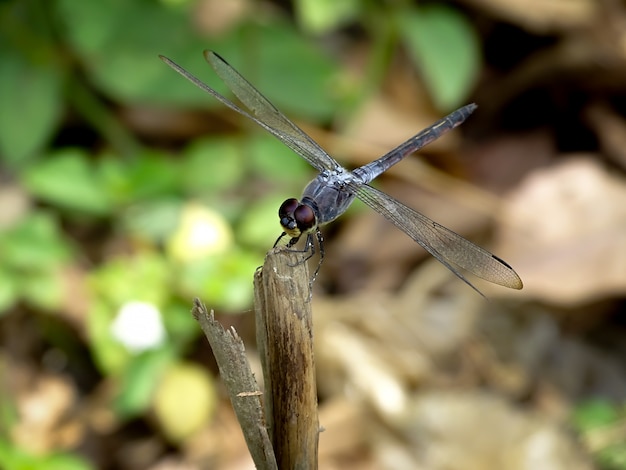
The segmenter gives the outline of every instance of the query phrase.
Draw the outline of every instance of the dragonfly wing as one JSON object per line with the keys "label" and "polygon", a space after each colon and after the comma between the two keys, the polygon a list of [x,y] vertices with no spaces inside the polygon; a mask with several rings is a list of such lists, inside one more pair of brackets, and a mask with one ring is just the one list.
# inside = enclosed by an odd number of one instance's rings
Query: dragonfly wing
{"label": "dragonfly wing", "polygon": [[252,119],[257,123],[261,122],[266,125],[262,126],[267,129],[289,147],[304,158],[314,167],[320,171],[325,169],[334,170],[340,165],[331,157],[309,136],[281,112],[252,85],[220,56],[213,51],[205,51],[204,56],[216,73],[241,102],[248,108],[257,119]]}
{"label": "dragonfly wing", "polygon": [[461,279],[473,288],[478,291],[455,267],[460,267],[483,279],[496,284],[515,289],[521,289],[524,285],[516,272],[506,263],[496,256],[429,218],[399,202],[390,196],[368,185],[359,185],[355,190],[359,199],[376,211],[380,213],[402,230]]}
{"label": "dragonfly wing", "polygon": [[[167,57],[159,56],[164,62],[177,72],[204,91],[210,94],[216,99],[229,108],[251,120],[276,137],[320,172],[329,169],[334,169],[340,165],[305,133],[283,115],[251,85],[229,65],[215,54],[207,51],[204,55],[225,83],[241,100],[248,107],[253,114],[243,109],[213,89],[189,72]],[[246,100],[240,97],[247,96]]]}

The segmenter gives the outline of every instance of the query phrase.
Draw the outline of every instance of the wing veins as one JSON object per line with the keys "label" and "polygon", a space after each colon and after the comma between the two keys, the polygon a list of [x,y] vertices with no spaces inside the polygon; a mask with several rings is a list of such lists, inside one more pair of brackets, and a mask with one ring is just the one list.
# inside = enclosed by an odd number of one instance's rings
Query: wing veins
{"label": "wing veins", "polygon": [[351,189],[356,191],[357,197],[367,205],[384,216],[402,230],[461,279],[473,288],[478,291],[455,267],[462,268],[487,281],[510,288],[521,289],[523,285],[521,280],[515,271],[501,259],[442,225],[401,203],[390,196],[368,185],[360,185]]}
{"label": "wing veins", "polygon": [[[339,164],[331,157],[303,131],[275,108],[268,100],[225,61],[215,53],[205,50],[205,57],[214,69],[216,73],[251,112],[246,111],[222,95],[167,57],[160,55],[160,59],[185,78],[202,90],[208,93],[227,107],[251,120],[277,138],[293,151],[302,157],[312,166],[319,171],[338,168]],[[254,97],[258,102],[256,106],[250,97]]]}

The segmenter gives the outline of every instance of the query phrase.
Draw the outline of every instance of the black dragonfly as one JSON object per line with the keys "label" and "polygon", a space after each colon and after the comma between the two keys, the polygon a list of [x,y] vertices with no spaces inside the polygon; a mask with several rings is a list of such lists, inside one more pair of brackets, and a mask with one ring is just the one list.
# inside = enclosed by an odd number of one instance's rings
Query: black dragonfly
{"label": "black dragonfly", "polygon": [[302,236],[306,234],[306,246],[312,252],[314,248],[312,234],[316,234],[320,250],[320,263],[313,278],[314,280],[324,255],[322,237],[319,227],[334,220],[344,212],[356,197],[397,226],[457,276],[475,290],[483,295],[457,268],[462,268],[487,281],[513,289],[522,289],[523,283],[513,268],[501,259],[452,231],[367,184],[406,157],[462,123],[477,107],[473,103],[460,108],[417,134],[375,161],[350,171],[344,168],[309,136],[290,120],[219,55],[211,51],[205,51],[204,56],[215,72],[246,107],[247,111],[230,101],[168,58],[159,56],[165,63],[194,84],[214,97],[228,107],[253,121],[272,134],[319,171],[319,175],[307,185],[300,200],[293,198],[286,200],[279,209],[280,223],[284,231],[276,242],[275,246],[285,237],[289,237],[286,246],[293,247]]}

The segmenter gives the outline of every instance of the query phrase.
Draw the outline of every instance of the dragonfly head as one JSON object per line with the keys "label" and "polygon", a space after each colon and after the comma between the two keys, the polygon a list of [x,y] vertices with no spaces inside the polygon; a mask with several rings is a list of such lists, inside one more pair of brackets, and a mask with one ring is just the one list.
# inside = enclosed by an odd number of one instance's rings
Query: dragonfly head
{"label": "dragonfly head", "polygon": [[298,238],[304,233],[309,233],[317,226],[316,217],[313,209],[310,205],[303,204],[295,198],[290,198],[283,202],[280,207],[278,212],[281,225],[286,234],[292,238]]}

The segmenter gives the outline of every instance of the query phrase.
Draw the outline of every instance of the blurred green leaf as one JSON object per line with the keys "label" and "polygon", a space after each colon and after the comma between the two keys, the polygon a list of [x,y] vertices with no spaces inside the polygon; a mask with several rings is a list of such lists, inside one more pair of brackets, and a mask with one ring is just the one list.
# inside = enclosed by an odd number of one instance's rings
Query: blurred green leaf
{"label": "blurred green leaf", "polygon": [[108,153],[100,157],[96,165],[96,171],[101,181],[102,185],[106,188],[106,192],[111,198],[115,205],[122,205],[133,201],[133,193],[135,190],[130,183],[128,175],[128,163],[117,155]]}
{"label": "blurred green leaf", "polygon": [[65,294],[61,272],[61,266],[70,260],[71,248],[63,237],[57,224],[53,217],[43,212],[35,212],[30,214],[16,226],[0,234],[0,252],[3,256],[3,268],[0,273],[0,309],[22,297],[32,304],[47,309],[57,308],[62,301]]}
{"label": "blurred green leaf", "polygon": [[16,226],[0,234],[0,250],[5,268],[9,267],[14,270],[39,272],[57,269],[63,263],[69,261],[71,252],[68,242],[64,239],[57,222],[53,216],[47,213],[39,211],[30,214]]}
{"label": "blurred green leaf", "polygon": [[91,304],[87,322],[92,353],[96,362],[105,375],[116,374],[122,372],[133,356],[122,344],[113,337],[111,329],[112,323],[122,306],[131,301],[141,301],[153,304],[160,309],[168,303],[173,291],[169,264],[159,253],[140,252],[134,256],[121,257],[110,260],[92,272],[89,281],[95,299]]}
{"label": "blurred green leaf", "polygon": [[269,195],[258,200],[250,204],[247,208],[236,228],[237,239],[246,245],[256,247],[263,251],[266,251],[271,248],[278,237],[282,232],[278,216],[278,209],[283,202],[288,196],[284,197],[277,195]]}
{"label": "blurred green leaf", "polygon": [[26,456],[24,456],[22,451],[16,449],[7,441],[3,438],[0,438],[0,468],[12,468],[19,469],[23,465],[22,462],[26,463]]}
{"label": "blurred green leaf", "polygon": [[181,193],[181,179],[180,164],[164,153],[156,150],[145,150],[130,161],[126,161],[115,155],[105,155],[98,163],[96,173],[110,200],[114,201],[116,205],[128,205],[161,197],[170,198],[174,195]]}
{"label": "blurred green leaf", "polygon": [[155,245],[162,243],[169,237],[176,228],[179,222],[184,202],[182,199],[169,198],[154,198],[152,199],[133,204],[118,214],[123,227],[130,235],[134,237],[152,241]]}
{"label": "blurred green leaf", "polygon": [[19,282],[15,275],[0,265],[0,319],[4,314],[8,313],[8,309],[18,300],[19,294],[18,286]]}
{"label": "blurred green leaf", "polygon": [[326,33],[341,26],[354,19],[358,14],[360,10],[361,4],[358,0],[297,0],[294,2],[299,21],[304,29],[317,34]]}
{"label": "blurred green leaf", "polygon": [[189,16],[195,14],[193,8],[170,8],[156,2],[128,2],[124,0],[105,0],[98,2],[86,2],[79,0],[59,0],[56,13],[66,27],[67,38],[98,88],[120,101],[175,103],[204,107],[213,107],[219,104],[208,95],[202,100],[201,91],[186,82],[157,58],[159,54],[166,55],[224,94],[226,89],[214,75],[201,54],[204,49],[213,49],[238,66],[251,82],[287,112],[319,120],[329,120],[335,110],[336,92],[332,84],[338,67],[308,41],[286,21],[269,16],[260,21],[256,18],[250,18],[218,37],[207,39],[188,30]]}
{"label": "blurred green leaf", "polygon": [[622,470],[626,469],[626,445],[622,443],[614,445],[610,445],[596,453],[595,460],[599,463],[598,468],[602,470]]}
{"label": "blurred green leaf", "polygon": [[122,375],[119,386],[121,391],[116,398],[114,404],[114,409],[121,417],[126,418],[134,417],[140,414],[150,405],[155,389],[155,385],[160,379],[167,366],[173,359],[172,351],[168,348],[161,348],[159,349],[147,351],[135,357],[129,362]]}
{"label": "blurred green leaf", "polygon": [[582,432],[599,427],[607,426],[613,423],[619,419],[619,414],[617,408],[611,403],[605,400],[592,400],[579,405],[574,411],[572,418],[574,425]]}
{"label": "blurred green leaf", "polygon": [[92,465],[81,458],[80,457],[64,453],[60,453],[39,457],[40,466],[34,467],[29,467],[29,470],[91,470],[95,468]]}
{"label": "blurred green leaf", "polygon": [[163,256],[155,252],[140,252],[132,256],[127,256],[110,259],[98,269],[94,271],[90,279],[90,284],[98,298],[111,306],[111,319],[115,313],[115,310],[128,301],[139,300],[161,306],[166,304],[172,291],[171,268]]}
{"label": "blurred green leaf", "polygon": [[233,249],[226,254],[206,257],[185,265],[178,279],[182,289],[187,295],[202,298],[204,302],[213,306],[236,312],[248,307],[252,304],[253,290],[253,278],[255,270],[262,262],[262,256],[248,251]]}
{"label": "blurred green leaf", "polygon": [[172,160],[169,155],[157,151],[147,150],[138,155],[131,162],[123,160],[118,155],[106,155],[98,161],[97,174],[111,200],[118,206],[132,205],[138,203],[150,202],[154,199],[170,199],[181,193],[181,179],[180,164]]}
{"label": "blurred green leaf", "polygon": [[593,452],[594,459],[602,469],[626,469],[626,445],[623,438],[623,427],[625,412],[623,405],[619,406],[608,400],[595,399],[579,404],[575,409],[571,419],[575,427],[582,435],[583,440]]}
{"label": "blurred green leaf", "polygon": [[[174,81],[174,77],[167,74],[167,68],[158,58],[159,53],[184,55],[190,49],[201,51],[207,44],[190,30],[188,17],[193,11],[191,3],[187,9],[169,8],[163,3],[148,1],[105,0],[94,2],[87,2],[80,0],[61,0],[55,2],[58,17],[63,24],[66,38],[79,56],[93,81],[100,88],[120,101],[152,101],[167,93]],[[192,96],[190,90],[186,96]]]}
{"label": "blurred green leaf", "polygon": [[[160,329],[163,325],[161,312],[164,307],[132,298],[123,303],[117,304],[112,304],[97,296],[90,307],[89,314],[87,318],[87,326],[90,340],[89,345],[96,363],[105,376],[114,376],[123,375],[131,363],[148,352],[162,351],[166,355],[172,355],[184,345],[178,342],[170,343],[170,335]],[[154,309],[157,318],[147,314],[146,308]],[[164,294],[169,297],[169,291]],[[155,320],[160,325],[154,325]]]}
{"label": "blurred green leaf", "polygon": [[163,322],[165,326],[172,343],[172,346],[176,347],[180,354],[184,353],[189,343],[198,337],[201,333],[197,323],[193,316],[189,314],[190,310],[190,302],[187,298],[183,300],[173,299],[163,310]]}
{"label": "blurred green leaf", "polygon": [[[318,121],[329,121],[335,112],[338,100],[337,92],[334,84],[338,71],[337,65],[310,42],[290,24],[284,21],[274,20],[261,24],[253,24],[243,25],[231,39],[215,45],[216,51],[230,63],[280,110],[293,120],[299,116]],[[254,47],[250,47],[251,37],[254,41]]]}
{"label": "blurred green leaf", "polygon": [[0,50],[2,57],[0,61],[0,102],[4,111],[0,115],[0,155],[11,166],[22,166],[39,152],[50,138],[58,123],[63,109],[62,88],[62,75],[57,65],[51,61],[30,62],[25,56],[21,56],[3,46]]}
{"label": "blurred green leaf", "polygon": [[310,165],[302,158],[273,136],[264,134],[258,134],[253,136],[250,140],[249,152],[246,156],[252,169],[270,182],[276,184],[276,189],[281,191],[290,185],[292,189],[301,192],[306,182],[313,178],[314,171]]}
{"label": "blurred green leaf", "polygon": [[114,307],[99,298],[91,305],[87,319],[87,328],[89,335],[89,346],[94,360],[97,366],[103,375],[107,376],[117,374],[121,372],[131,358],[131,355],[122,344],[115,340],[111,333],[111,325],[116,311]]}
{"label": "blurred green leaf", "polygon": [[21,276],[19,285],[20,289],[20,294],[31,304],[41,308],[51,310],[60,306],[66,294],[64,287],[65,286],[60,272],[34,272],[25,274]]}
{"label": "blurred green leaf", "polygon": [[[287,22],[272,18],[256,23],[254,19],[240,25],[224,35],[192,52],[179,52],[179,57],[168,53],[169,57],[220,93],[235,101],[225,85],[217,78],[202,54],[202,50],[209,49],[216,51],[282,111],[290,117],[300,116],[319,121],[327,121],[333,116],[339,98],[334,83],[338,69],[337,65],[309,42]],[[186,92],[184,101],[181,94],[175,100],[178,104],[209,106],[217,105],[216,100],[207,95],[204,100],[199,101],[202,92],[170,70],[165,75],[176,77],[179,82],[168,82],[167,88],[160,87],[162,102],[174,101],[173,90],[190,90],[194,93]]]}
{"label": "blurred green leaf", "polygon": [[126,188],[129,201],[136,201],[144,199],[150,199],[161,196],[169,196],[181,191],[180,165],[164,153],[154,150],[146,150],[139,155],[129,164],[125,167],[126,177]]}
{"label": "blurred green leaf", "polygon": [[91,465],[79,457],[65,453],[58,453],[43,455],[34,455],[16,447],[7,441],[0,439],[0,468],[14,470],[93,470]]}
{"label": "blurred green leaf", "polygon": [[459,106],[466,98],[474,84],[478,74],[481,62],[479,40],[469,21],[456,10],[445,5],[433,4],[414,9],[404,10],[399,18],[399,22],[410,56],[422,75],[436,105],[441,110],[448,111]]}
{"label": "blurred green leaf", "polygon": [[64,208],[83,212],[94,215],[102,215],[108,213],[111,209],[111,204],[105,188],[91,166],[88,155],[82,149],[65,149],[59,151],[25,170],[22,176],[24,185],[35,195],[50,203]]}
{"label": "blurred green leaf", "polygon": [[242,141],[231,138],[207,138],[194,141],[185,151],[180,162],[184,189],[190,194],[199,195],[221,191],[227,189],[236,189],[238,185],[242,183],[246,166],[250,164],[244,158],[245,146]]}

